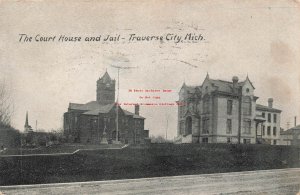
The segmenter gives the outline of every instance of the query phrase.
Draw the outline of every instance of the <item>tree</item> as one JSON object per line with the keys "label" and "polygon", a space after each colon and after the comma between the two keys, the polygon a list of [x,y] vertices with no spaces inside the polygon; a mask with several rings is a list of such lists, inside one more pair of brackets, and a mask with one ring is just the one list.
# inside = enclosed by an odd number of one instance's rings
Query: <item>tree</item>
{"label": "tree", "polygon": [[11,96],[7,83],[3,80],[1,80],[0,83],[0,127],[10,127],[11,123],[11,119],[13,112],[13,105]]}

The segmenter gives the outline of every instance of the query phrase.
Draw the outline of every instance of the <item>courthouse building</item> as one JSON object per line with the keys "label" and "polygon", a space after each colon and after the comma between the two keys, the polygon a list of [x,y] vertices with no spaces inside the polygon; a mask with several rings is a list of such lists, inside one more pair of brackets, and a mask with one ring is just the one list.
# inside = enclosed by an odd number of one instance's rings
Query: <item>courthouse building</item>
{"label": "courthouse building", "polygon": [[216,80],[209,78],[208,73],[201,86],[188,86],[184,83],[179,92],[178,111],[178,120],[177,137],[175,142],[180,143],[239,143],[252,144],[256,143],[273,144],[277,144],[280,134],[280,110],[273,108],[273,98],[268,99],[268,106],[260,105],[256,103],[258,97],[254,95],[255,88],[250,80],[248,76],[244,81],[239,81],[238,77],[234,76],[231,81]]}
{"label": "courthouse building", "polygon": [[[115,101],[115,80],[112,79],[106,71],[105,74],[97,82],[97,90],[96,101],[91,101],[85,104],[71,103],[69,105],[68,110],[64,115],[64,134],[70,142],[71,141],[85,143],[111,143],[115,141],[118,133],[118,140],[122,143],[132,143],[136,144],[143,143],[149,138],[149,131],[144,129],[144,122],[145,118],[139,115],[139,105],[135,105],[135,114],[123,109],[119,105],[117,108]],[[118,122],[116,122],[116,118],[118,118]]]}

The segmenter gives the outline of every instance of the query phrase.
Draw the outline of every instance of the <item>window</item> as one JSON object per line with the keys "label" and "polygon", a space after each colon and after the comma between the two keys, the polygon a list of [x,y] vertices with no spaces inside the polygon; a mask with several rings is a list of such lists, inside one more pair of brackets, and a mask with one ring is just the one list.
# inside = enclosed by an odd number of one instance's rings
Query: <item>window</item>
{"label": "window", "polygon": [[193,134],[192,133],[192,116],[191,118],[190,116],[186,118],[185,127],[185,135]]}
{"label": "window", "polygon": [[271,135],[271,127],[269,125],[267,128],[267,135]]}
{"label": "window", "polygon": [[210,101],[209,100],[209,96],[205,96],[203,102],[203,112],[205,113],[209,113],[209,105]]}
{"label": "window", "polygon": [[183,135],[184,133],[184,122],[182,122],[184,121],[180,122],[180,134]]}
{"label": "window", "polygon": [[248,87],[246,90],[246,91],[248,94],[250,90],[249,89]]}
{"label": "window", "polygon": [[276,145],[277,144],[277,140],[273,140],[273,145]]}
{"label": "window", "polygon": [[206,137],[204,138],[202,138],[202,143],[208,143],[208,138]]}
{"label": "window", "polygon": [[205,92],[208,92],[208,86],[205,87]]}
{"label": "window", "polygon": [[271,122],[271,113],[268,113],[268,122]]}
{"label": "window", "polygon": [[276,136],[277,132],[277,131],[276,127],[273,127],[273,135]]}
{"label": "window", "polygon": [[251,98],[248,96],[247,96],[243,98],[243,103],[242,108],[244,116],[245,115],[251,115]]}
{"label": "window", "polygon": [[208,118],[204,118],[203,121],[203,126],[202,133],[204,134],[208,134],[209,132],[209,119]]}
{"label": "window", "polygon": [[183,117],[184,117],[185,112],[187,108],[187,103],[185,102],[180,102],[181,104],[179,107],[179,111],[181,119]]}
{"label": "window", "polygon": [[231,143],[231,138],[229,137],[227,137],[227,143]]}
{"label": "window", "polygon": [[251,140],[249,139],[243,139],[243,144],[250,144],[251,142]]}
{"label": "window", "polygon": [[227,114],[230,115],[232,114],[232,110],[233,102],[232,100],[227,100]]}
{"label": "window", "polygon": [[246,119],[245,121],[244,119],[244,133],[246,134],[250,134],[251,132],[251,120]]}
{"label": "window", "polygon": [[226,129],[226,133],[229,134],[233,133],[232,132],[232,120],[231,119],[227,119]]}
{"label": "window", "polygon": [[265,118],[265,112],[262,112],[262,117]]}
{"label": "window", "polygon": [[275,114],[273,114],[273,122],[276,123],[277,121],[277,115]]}
{"label": "window", "polygon": [[263,124],[262,129],[262,134],[264,137],[265,133],[265,126]]}
{"label": "window", "polygon": [[92,130],[96,130],[98,126],[98,120],[96,119],[91,119],[90,122],[90,126]]}

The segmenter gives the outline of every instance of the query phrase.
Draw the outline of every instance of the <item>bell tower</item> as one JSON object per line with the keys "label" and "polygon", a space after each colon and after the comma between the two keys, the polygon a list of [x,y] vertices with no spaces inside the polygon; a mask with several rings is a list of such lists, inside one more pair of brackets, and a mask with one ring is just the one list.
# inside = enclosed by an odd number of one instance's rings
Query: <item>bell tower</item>
{"label": "bell tower", "polygon": [[107,70],[104,75],[100,78],[98,79],[97,84],[97,101],[98,103],[103,105],[110,104],[115,102],[115,80],[111,79],[111,78],[107,72]]}

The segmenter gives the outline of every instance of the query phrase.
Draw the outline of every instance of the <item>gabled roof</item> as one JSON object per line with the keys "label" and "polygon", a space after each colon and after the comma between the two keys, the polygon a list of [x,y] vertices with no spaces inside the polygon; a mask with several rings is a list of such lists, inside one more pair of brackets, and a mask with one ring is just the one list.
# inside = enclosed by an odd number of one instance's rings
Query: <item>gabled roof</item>
{"label": "gabled roof", "polygon": [[184,82],[181,88],[182,89],[183,88],[190,93],[194,93],[196,89],[196,88],[200,89],[201,92],[201,86],[189,86],[184,83],[186,82]]}
{"label": "gabled roof", "polygon": [[259,110],[265,111],[274,112],[280,113],[281,111],[281,110],[273,108],[270,108],[270,107],[259,104],[256,104],[256,109]]}
{"label": "gabled roof", "polygon": [[[205,80],[202,83],[207,82],[211,83],[214,88],[215,88],[217,92],[220,92],[228,94],[232,94],[234,90],[233,89],[233,82],[231,81],[219,80],[211,79],[207,73]],[[202,86],[189,86],[184,83],[183,84],[181,89],[183,88],[191,93],[195,93],[196,89],[199,89],[200,93],[202,90]],[[237,85],[238,87],[242,87],[245,83],[246,81],[250,81],[248,82],[252,85],[253,89],[254,87],[248,76],[247,77],[244,81],[242,81],[238,82]]]}
{"label": "gabled roof", "polygon": [[197,86],[187,86],[186,84],[185,89],[190,93],[194,93]]}
{"label": "gabled roof", "polygon": [[286,135],[300,134],[300,125],[298,125],[285,131],[283,131],[279,134]]}
{"label": "gabled roof", "polygon": [[248,80],[254,90],[255,88],[253,84],[250,80],[248,76],[248,73],[246,79],[244,82],[245,84],[246,80],[247,82]]}

